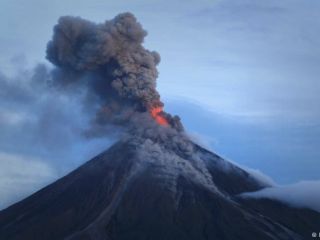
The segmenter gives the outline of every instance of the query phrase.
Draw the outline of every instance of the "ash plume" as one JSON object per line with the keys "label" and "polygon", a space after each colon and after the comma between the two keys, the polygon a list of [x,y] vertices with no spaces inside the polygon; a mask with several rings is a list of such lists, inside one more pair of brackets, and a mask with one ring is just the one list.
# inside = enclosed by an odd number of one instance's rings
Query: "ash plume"
{"label": "ash plume", "polygon": [[98,24],[76,17],[65,16],[60,18],[58,23],[54,28],[53,39],[47,44],[47,59],[57,67],[52,72],[53,82],[55,86],[66,88],[76,88],[80,86],[86,86],[88,99],[94,100],[99,106],[93,124],[92,134],[99,132],[99,128],[111,124],[124,127],[129,126],[134,122],[141,126],[142,122],[137,123],[137,119],[145,121],[155,121],[162,125],[166,125],[179,131],[184,131],[178,116],[173,117],[163,111],[163,104],[156,89],[156,80],[158,76],[157,66],[160,61],[160,55],[156,52],[145,49],[142,44],[147,33],[132,13],[123,13],[108,21]]}

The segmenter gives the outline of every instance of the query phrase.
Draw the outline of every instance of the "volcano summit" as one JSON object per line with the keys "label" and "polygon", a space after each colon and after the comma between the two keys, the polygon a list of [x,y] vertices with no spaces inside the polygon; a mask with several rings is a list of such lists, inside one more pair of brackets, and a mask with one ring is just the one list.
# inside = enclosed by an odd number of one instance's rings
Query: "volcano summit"
{"label": "volcano summit", "polygon": [[110,148],[67,175],[27,198],[0,212],[0,239],[13,240],[56,240],[60,239],[77,240],[204,240],[233,240],[310,239],[312,232],[320,229],[320,214],[314,210],[293,208],[273,200],[241,198],[241,193],[256,191],[270,186],[242,169],[201,147],[190,140],[184,130],[179,118],[163,111],[163,104],[156,89],[157,65],[160,60],[159,54],[146,50],[142,45],[146,33],[131,13],[124,13],[102,24],[95,24],[80,18],[62,17],[54,29],[53,40],[48,43],[47,58],[56,66],[50,73],[50,86],[57,89],[64,88],[85,90],[88,102],[98,110],[93,118],[89,136],[93,137],[106,127],[121,128],[123,132],[119,141]]}

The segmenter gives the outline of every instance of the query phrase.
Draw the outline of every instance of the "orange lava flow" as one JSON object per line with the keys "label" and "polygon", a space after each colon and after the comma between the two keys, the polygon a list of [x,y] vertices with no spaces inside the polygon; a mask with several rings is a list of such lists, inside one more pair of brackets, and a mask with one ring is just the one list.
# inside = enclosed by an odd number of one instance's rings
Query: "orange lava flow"
{"label": "orange lava flow", "polygon": [[152,108],[150,112],[152,117],[154,118],[157,123],[161,125],[166,126],[168,125],[168,123],[167,119],[163,116],[161,114],[163,111],[162,107],[154,107],[156,108]]}

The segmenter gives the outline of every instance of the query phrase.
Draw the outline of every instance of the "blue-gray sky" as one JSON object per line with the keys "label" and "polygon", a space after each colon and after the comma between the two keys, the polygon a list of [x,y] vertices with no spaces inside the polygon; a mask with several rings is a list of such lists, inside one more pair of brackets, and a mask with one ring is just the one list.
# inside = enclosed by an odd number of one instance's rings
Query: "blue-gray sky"
{"label": "blue-gray sky", "polygon": [[[82,0],[28,0],[1,0],[0,5],[0,69],[3,74],[23,82],[22,72],[38,63],[45,62],[45,50],[47,41],[51,38],[53,26],[61,15],[74,15],[100,22],[112,18],[118,13],[128,11],[133,12],[148,32],[145,45],[149,49],[158,51],[162,59],[159,68],[158,88],[166,105],[166,110],[180,115],[189,132],[212,149],[226,158],[245,166],[258,169],[280,183],[292,183],[302,180],[319,180],[320,164],[320,109],[318,105],[320,101],[320,66],[320,19],[318,15],[320,8],[320,2],[313,0],[285,0],[281,1],[239,0],[194,0],[178,1],[142,0],[138,1]],[[6,195],[9,202],[39,187],[84,161],[104,148],[108,145],[101,140],[93,142],[75,141],[76,135],[72,134],[59,145],[44,150],[44,144],[37,142],[33,136],[35,129],[22,122],[43,110],[43,106],[53,106],[40,104],[28,111],[21,107],[11,107],[3,102],[0,106],[0,186],[2,198]],[[47,136],[58,142],[68,126],[61,122],[54,123],[64,125],[60,132],[46,132]],[[58,109],[61,116],[68,117],[68,109]],[[41,103],[52,104],[52,100],[47,98]],[[81,120],[71,123],[81,127]],[[26,169],[22,175],[21,169]]]}

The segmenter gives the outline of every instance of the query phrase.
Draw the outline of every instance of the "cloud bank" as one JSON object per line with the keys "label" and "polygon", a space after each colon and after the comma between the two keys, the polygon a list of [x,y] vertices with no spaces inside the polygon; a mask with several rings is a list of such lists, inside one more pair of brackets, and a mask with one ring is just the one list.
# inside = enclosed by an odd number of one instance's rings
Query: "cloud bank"
{"label": "cloud bank", "polygon": [[259,191],[246,193],[241,194],[242,197],[253,198],[265,198],[277,200],[288,204],[291,206],[301,208],[309,208],[314,210],[320,212],[320,181],[302,181],[297,183],[288,185],[278,186],[263,189]]}
{"label": "cloud bank", "polygon": [[48,183],[52,180],[56,178],[57,174],[54,169],[40,159],[37,159],[19,155],[0,153],[0,194],[1,198],[0,203],[0,209],[4,208],[12,204],[13,199],[16,201],[23,199],[27,195],[37,190],[42,186]]}
{"label": "cloud bank", "polygon": [[47,66],[39,65],[33,69],[18,69],[14,77],[9,77],[0,72],[0,189],[0,209],[26,196],[65,174],[105,149],[114,141],[112,136],[96,138],[89,138],[84,134],[90,127],[89,111],[84,109],[81,104],[84,100],[84,93],[75,91],[73,93],[65,94],[66,89],[58,91],[51,87]]}

